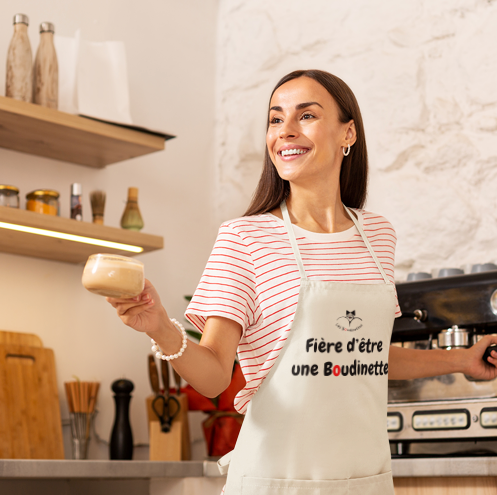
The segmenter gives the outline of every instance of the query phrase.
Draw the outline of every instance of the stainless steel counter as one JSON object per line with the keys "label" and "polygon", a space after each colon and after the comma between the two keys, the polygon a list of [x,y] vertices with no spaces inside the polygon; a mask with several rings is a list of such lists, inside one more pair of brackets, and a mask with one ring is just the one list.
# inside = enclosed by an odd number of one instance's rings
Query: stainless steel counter
{"label": "stainless steel counter", "polygon": [[[193,478],[197,477],[220,478],[216,463],[212,461],[193,461],[171,462],[139,461],[108,461],[104,460],[96,461],[88,460],[84,461],[66,460],[0,460],[0,479],[145,479],[168,478]],[[411,459],[392,459],[392,469],[394,477],[449,477],[472,476],[497,476],[497,457],[470,457],[466,458],[433,458]]]}
{"label": "stainless steel counter", "polygon": [[170,478],[203,477],[205,472],[210,472],[209,468],[204,468],[204,464],[212,464],[217,470],[216,463],[212,462],[192,461],[170,462],[148,461],[120,461],[98,460],[0,460],[0,478],[72,479],[76,478],[97,479],[137,479]]}
{"label": "stainless steel counter", "polygon": [[446,477],[497,476],[497,457],[455,457],[453,458],[429,458],[407,459],[392,459],[392,471],[394,477]]}

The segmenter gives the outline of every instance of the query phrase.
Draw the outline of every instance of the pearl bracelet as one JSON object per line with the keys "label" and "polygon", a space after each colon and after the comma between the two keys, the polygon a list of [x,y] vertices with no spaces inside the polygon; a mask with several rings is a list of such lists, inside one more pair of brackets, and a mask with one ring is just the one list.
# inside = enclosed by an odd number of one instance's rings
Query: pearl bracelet
{"label": "pearl bracelet", "polygon": [[182,335],[182,344],[181,348],[178,353],[167,356],[160,350],[160,348],[153,338],[151,339],[152,347],[152,351],[156,353],[156,358],[164,360],[169,361],[177,358],[181,356],[186,348],[188,340],[186,332],[184,326],[175,319],[171,317],[170,321],[174,324],[176,328],[180,330]]}

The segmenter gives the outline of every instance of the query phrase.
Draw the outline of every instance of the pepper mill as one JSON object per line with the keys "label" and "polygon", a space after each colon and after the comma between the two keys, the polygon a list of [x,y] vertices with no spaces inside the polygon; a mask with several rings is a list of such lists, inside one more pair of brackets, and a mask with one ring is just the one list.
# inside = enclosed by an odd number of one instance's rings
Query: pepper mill
{"label": "pepper mill", "polygon": [[113,392],[115,393],[114,397],[116,409],[116,413],[110,441],[110,460],[131,460],[133,455],[133,439],[129,417],[129,406],[134,385],[130,380],[124,379],[120,379],[113,382],[111,387]]}

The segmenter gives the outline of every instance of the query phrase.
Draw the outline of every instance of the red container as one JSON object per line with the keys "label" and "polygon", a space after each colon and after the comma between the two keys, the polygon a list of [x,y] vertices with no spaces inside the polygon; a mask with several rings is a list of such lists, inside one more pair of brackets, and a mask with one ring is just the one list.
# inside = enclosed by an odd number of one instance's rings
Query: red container
{"label": "red container", "polygon": [[238,413],[217,411],[210,414],[210,417],[205,420],[202,425],[207,446],[209,456],[222,456],[234,449],[243,422],[244,416]]}
{"label": "red container", "polygon": [[234,448],[237,440],[244,416],[236,412],[234,405],[234,399],[237,394],[245,385],[245,380],[239,364],[237,363],[234,368],[232,379],[230,384],[226,390],[220,394],[220,396],[213,400],[203,396],[189,385],[184,390],[188,397],[189,410],[200,410],[209,413],[209,417],[202,424],[206,441],[209,456],[223,456]]}

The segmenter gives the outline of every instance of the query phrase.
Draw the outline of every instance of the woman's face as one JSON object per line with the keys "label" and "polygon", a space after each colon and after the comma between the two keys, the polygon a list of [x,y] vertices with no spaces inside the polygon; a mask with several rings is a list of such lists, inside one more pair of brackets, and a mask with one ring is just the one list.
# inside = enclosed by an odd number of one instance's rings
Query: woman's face
{"label": "woman's face", "polygon": [[325,88],[313,79],[306,77],[291,80],[279,87],[272,96],[270,104],[269,123],[266,139],[267,147],[272,161],[282,179],[303,185],[312,181],[322,181],[339,171],[343,156],[342,148],[355,142],[356,135],[353,121],[343,124],[339,119],[339,110],[335,101]]}

